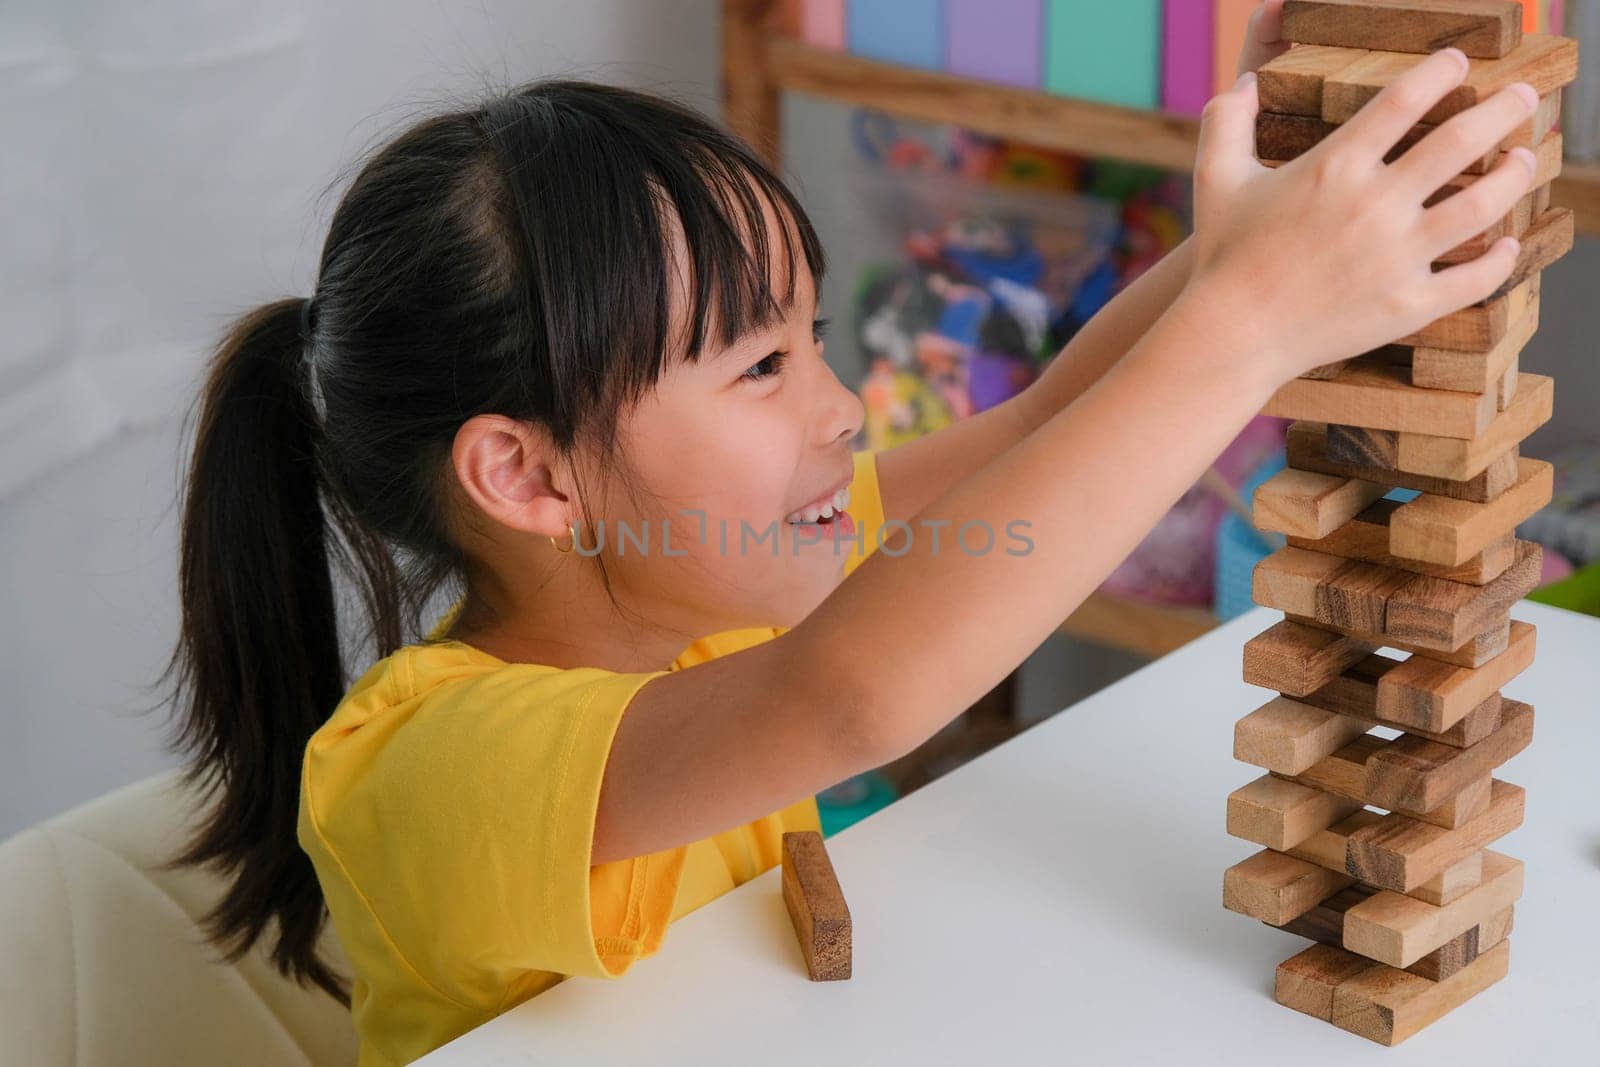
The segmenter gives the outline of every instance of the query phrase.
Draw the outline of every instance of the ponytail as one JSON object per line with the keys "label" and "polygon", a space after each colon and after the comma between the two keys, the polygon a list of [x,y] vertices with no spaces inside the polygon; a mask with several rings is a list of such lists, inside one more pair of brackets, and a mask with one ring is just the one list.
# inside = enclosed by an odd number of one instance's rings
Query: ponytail
{"label": "ponytail", "polygon": [[303,749],[345,692],[326,527],[320,496],[317,453],[320,431],[308,379],[302,300],[287,299],[242,316],[219,345],[200,396],[200,414],[182,513],[180,569],[181,635],[166,673],[176,670],[189,698],[178,714],[176,744],[190,756],[184,779],[215,800],[201,826],[170,865],[208,864],[232,875],[231,886],[202,922],[206,933],[231,962],[244,954],[276,919],[277,939],[270,956],[277,970],[303,984],[309,980],[348,1006],[347,986],[315,952],[327,912],[311,861],[298,844],[296,831]]}

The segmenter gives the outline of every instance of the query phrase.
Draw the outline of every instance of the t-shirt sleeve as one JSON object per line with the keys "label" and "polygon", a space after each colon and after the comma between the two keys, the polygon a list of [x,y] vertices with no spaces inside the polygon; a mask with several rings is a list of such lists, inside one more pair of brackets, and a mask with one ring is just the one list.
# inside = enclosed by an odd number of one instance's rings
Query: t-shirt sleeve
{"label": "t-shirt sleeve", "polygon": [[531,970],[614,978],[658,948],[673,909],[687,847],[591,866],[590,861],[601,781],[617,725],[637,689],[662,672],[627,673],[514,665],[451,681],[420,698],[410,715],[365,725],[360,732],[376,731],[367,759],[346,759],[343,788],[332,812],[322,813],[330,844],[400,953],[447,994],[475,1003],[491,1002]]}
{"label": "t-shirt sleeve", "polygon": [[856,524],[857,536],[854,543],[841,538],[842,551],[846,552],[845,575],[849,575],[870,555],[879,548],[884,532],[885,518],[879,485],[877,466],[877,450],[864,450],[853,453],[854,473],[850,488],[850,502],[847,509]]}

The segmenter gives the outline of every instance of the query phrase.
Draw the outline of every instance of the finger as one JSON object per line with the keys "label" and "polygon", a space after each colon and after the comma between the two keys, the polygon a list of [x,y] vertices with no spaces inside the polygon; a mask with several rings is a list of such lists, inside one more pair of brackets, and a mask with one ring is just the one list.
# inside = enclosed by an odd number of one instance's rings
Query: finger
{"label": "finger", "polygon": [[1435,255],[1441,255],[1489,227],[1512,210],[1517,202],[1531,189],[1536,159],[1529,149],[1518,147],[1506,153],[1489,173],[1423,212],[1423,226]]}
{"label": "finger", "polygon": [[1209,100],[1202,111],[1198,138],[1195,171],[1196,186],[1204,186],[1209,191],[1231,188],[1255,169],[1255,126],[1259,105],[1254,72],[1246,72],[1239,77],[1233,87]]}
{"label": "finger", "polygon": [[1254,39],[1265,46],[1281,42],[1283,0],[1264,0],[1252,15]]}
{"label": "finger", "polygon": [[1422,138],[1391,165],[1392,172],[1410,184],[1419,197],[1426,197],[1494,148],[1538,108],[1538,96],[1531,86],[1517,81],[1477,105],[1454,116]]}
{"label": "finger", "polygon": [[1468,70],[1467,59],[1459,49],[1447,48],[1431,54],[1390,82],[1351,119],[1332,132],[1324,141],[1357,147],[1368,155],[1382,158],[1449,92],[1461,83]]}
{"label": "finger", "polygon": [[1443,309],[1442,314],[1477,303],[1493,294],[1510,276],[1521,250],[1520,242],[1514,237],[1501,237],[1482,255],[1465,263],[1447,268],[1434,274],[1431,280]]}

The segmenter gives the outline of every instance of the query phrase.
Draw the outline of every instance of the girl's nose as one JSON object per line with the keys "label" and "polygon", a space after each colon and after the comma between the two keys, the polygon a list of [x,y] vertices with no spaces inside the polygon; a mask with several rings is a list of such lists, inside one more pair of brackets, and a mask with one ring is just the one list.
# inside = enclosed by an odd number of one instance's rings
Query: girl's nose
{"label": "girl's nose", "polygon": [[861,429],[864,419],[864,406],[859,396],[844,385],[830,367],[826,367],[822,387],[824,394],[818,420],[819,433],[823,444],[831,444],[837,441],[853,438]]}

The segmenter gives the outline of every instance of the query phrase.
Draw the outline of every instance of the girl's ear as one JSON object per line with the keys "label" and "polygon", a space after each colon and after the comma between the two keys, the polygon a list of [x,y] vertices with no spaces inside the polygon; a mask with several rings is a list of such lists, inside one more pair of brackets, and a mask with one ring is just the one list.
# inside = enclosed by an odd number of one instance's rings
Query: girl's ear
{"label": "girl's ear", "polygon": [[472,417],[458,429],[452,448],[452,464],[463,493],[483,514],[499,524],[529,534],[559,537],[568,534],[568,523],[575,520],[572,503],[557,472],[565,470],[559,451],[543,429],[500,415],[485,414]]}

